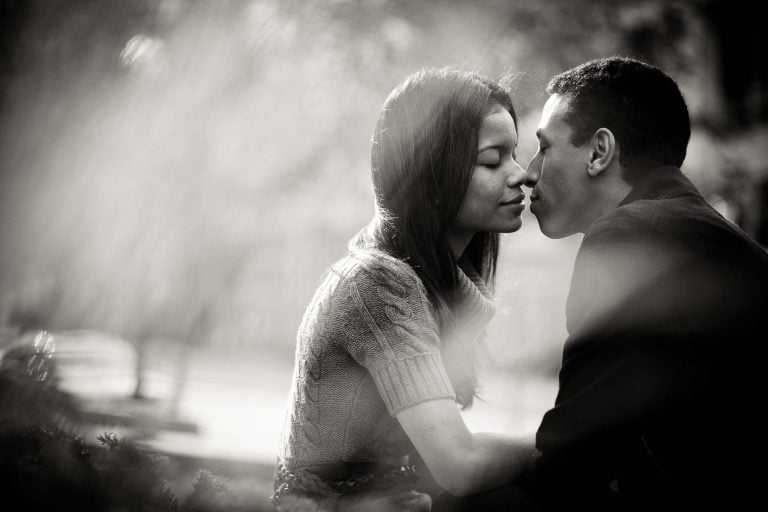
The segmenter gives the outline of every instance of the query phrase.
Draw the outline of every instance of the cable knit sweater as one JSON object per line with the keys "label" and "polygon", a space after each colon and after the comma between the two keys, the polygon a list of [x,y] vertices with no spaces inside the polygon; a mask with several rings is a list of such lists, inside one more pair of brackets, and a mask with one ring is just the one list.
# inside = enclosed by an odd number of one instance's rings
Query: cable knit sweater
{"label": "cable knit sweater", "polygon": [[[440,352],[441,341],[435,309],[428,299],[423,284],[409,265],[375,249],[359,249],[352,252],[330,268],[307,309],[297,335],[293,384],[279,452],[279,462],[292,472],[311,466],[343,462],[374,462],[408,454],[414,449],[394,416],[399,411],[428,400],[454,397],[454,392],[442,362]],[[458,324],[457,335],[465,342],[471,342],[479,335],[495,311],[482,278],[467,265],[460,264],[459,311],[462,319]]]}

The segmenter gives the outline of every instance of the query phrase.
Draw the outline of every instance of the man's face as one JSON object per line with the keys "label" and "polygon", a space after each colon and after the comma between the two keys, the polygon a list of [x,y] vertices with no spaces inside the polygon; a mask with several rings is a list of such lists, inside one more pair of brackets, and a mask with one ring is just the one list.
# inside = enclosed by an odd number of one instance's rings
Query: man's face
{"label": "man's face", "polygon": [[537,217],[542,233],[551,238],[562,238],[585,230],[588,225],[583,217],[589,209],[587,203],[589,199],[587,166],[589,161],[590,141],[576,148],[570,141],[572,129],[564,120],[564,116],[568,109],[570,97],[566,95],[553,94],[543,108],[541,119],[536,132],[539,142],[539,149],[527,167],[528,181],[526,185],[532,188],[530,210]]}

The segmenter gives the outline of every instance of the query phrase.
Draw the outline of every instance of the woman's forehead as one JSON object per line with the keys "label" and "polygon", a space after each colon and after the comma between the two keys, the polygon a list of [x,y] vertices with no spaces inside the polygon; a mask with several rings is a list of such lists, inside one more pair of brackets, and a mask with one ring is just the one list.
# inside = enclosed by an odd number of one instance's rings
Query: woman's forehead
{"label": "woman's forehead", "polygon": [[510,113],[499,105],[498,108],[494,109],[484,117],[479,130],[478,139],[479,147],[489,147],[498,145],[511,144],[513,145],[517,143],[517,132],[514,121]]}

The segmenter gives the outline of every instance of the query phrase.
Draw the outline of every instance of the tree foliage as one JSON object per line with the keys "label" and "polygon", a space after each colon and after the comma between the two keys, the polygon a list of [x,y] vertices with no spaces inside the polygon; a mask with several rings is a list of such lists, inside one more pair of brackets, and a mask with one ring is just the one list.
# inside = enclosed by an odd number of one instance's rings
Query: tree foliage
{"label": "tree foliage", "polygon": [[[765,112],[765,63],[759,51],[762,32],[750,29],[737,38],[729,3],[713,0],[558,1],[510,2],[502,0],[413,2],[402,0],[313,2],[265,0],[153,1],[1,0],[3,30],[0,42],[0,137],[0,280],[5,318],[14,310],[40,328],[100,328],[133,340],[158,338],[292,346],[295,327],[324,267],[343,253],[346,241],[374,213],[367,169],[371,130],[384,96],[406,75],[419,67],[458,64],[481,69],[493,76],[515,74],[516,100],[523,121],[519,154],[523,162],[535,149],[535,139],[527,132],[543,101],[542,88],[551,75],[586,59],[618,53],[634,55],[661,65],[683,84],[696,124],[724,130],[739,130],[751,111]],[[722,171],[718,160],[693,154],[691,173],[716,186]],[[728,56],[750,47],[756,66],[733,66],[718,57],[718,44]],[[738,156],[760,151],[733,151]]]}

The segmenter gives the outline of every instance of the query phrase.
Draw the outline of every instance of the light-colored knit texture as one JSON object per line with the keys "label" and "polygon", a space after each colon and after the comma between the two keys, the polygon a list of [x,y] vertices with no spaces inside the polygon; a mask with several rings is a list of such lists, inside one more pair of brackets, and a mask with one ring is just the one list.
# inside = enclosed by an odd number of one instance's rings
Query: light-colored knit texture
{"label": "light-colored knit texture", "polygon": [[380,369],[373,374],[374,380],[386,405],[389,412],[394,414],[410,406],[429,399],[439,397],[454,397],[453,390],[440,358],[434,354],[425,354],[399,360],[395,360],[390,364]]}
{"label": "light-colored knit texture", "polygon": [[[375,250],[358,250],[332,266],[307,309],[298,332],[293,383],[279,456],[288,468],[340,462],[366,462],[401,456],[413,449],[394,415],[399,411],[425,401],[442,398],[454,399],[454,393],[441,359],[439,330],[435,312],[417,275],[407,264]],[[462,325],[462,337],[475,338],[493,313],[492,303],[484,296],[488,290],[475,286],[473,277],[461,273],[460,292],[464,309],[474,312],[471,321]]]}

